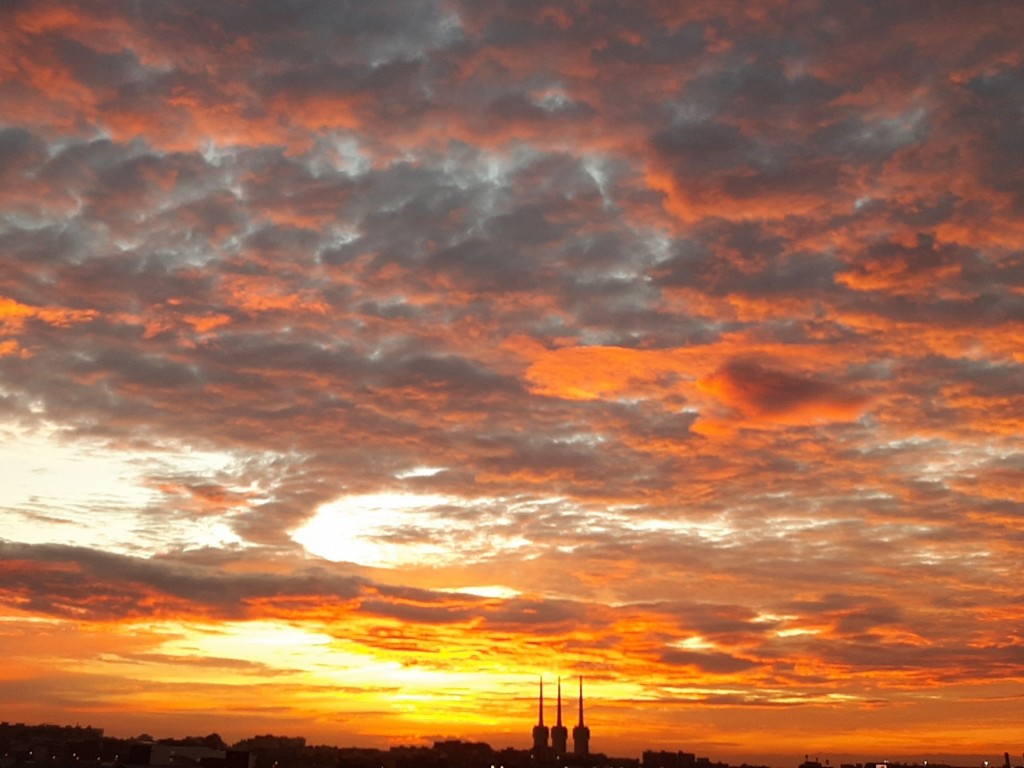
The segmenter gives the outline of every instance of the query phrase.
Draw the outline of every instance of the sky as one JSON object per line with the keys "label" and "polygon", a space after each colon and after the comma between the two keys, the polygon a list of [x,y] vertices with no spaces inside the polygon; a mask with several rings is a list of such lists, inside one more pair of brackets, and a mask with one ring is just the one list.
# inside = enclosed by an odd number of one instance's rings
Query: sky
{"label": "sky", "polygon": [[629,756],[657,748],[789,767],[812,757],[997,759],[1024,754],[1024,156],[1024,4],[1013,2],[458,0],[183,2],[9,0],[0,5],[0,650],[1,719],[101,725],[110,735],[304,735],[313,743],[390,747],[456,737],[527,749],[542,676],[552,725],[556,679],[563,678],[568,724],[574,726],[577,676],[583,676],[592,750]]}

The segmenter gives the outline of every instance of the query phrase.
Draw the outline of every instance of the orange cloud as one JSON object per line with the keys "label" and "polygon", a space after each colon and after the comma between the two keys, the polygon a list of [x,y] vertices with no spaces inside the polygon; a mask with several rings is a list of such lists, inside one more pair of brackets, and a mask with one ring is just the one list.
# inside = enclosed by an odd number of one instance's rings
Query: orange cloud
{"label": "orange cloud", "polygon": [[574,400],[590,400],[659,393],[658,382],[667,374],[673,372],[681,373],[684,366],[682,360],[671,352],[656,352],[610,347],[572,347],[550,352],[541,352],[529,367],[526,377],[538,394]]}
{"label": "orange cloud", "polygon": [[[731,338],[703,348],[695,347],[666,350],[641,350],[600,347],[575,347],[549,351],[535,349],[525,377],[537,394],[575,400],[635,398],[652,400],[667,409],[677,410],[686,405],[703,412],[699,428],[707,432],[731,431],[724,413],[716,413],[716,405],[723,405],[750,419],[780,424],[821,423],[856,419],[870,405],[870,399],[827,381],[827,371],[818,370],[823,361],[813,346],[761,345],[757,355],[743,351],[741,338]],[[797,366],[794,373],[757,360],[779,360]]]}
{"label": "orange cloud", "polygon": [[11,356],[26,353],[16,340],[9,339],[0,342],[0,357]]}
{"label": "orange cloud", "polygon": [[98,317],[99,312],[95,310],[83,310],[58,307],[36,307],[24,304],[9,298],[0,296],[0,333],[12,335],[22,331],[29,320],[36,319],[54,327],[67,328],[74,324],[88,322]]}
{"label": "orange cloud", "polygon": [[783,371],[751,360],[733,360],[712,374],[701,379],[697,385],[699,389],[710,394],[723,403],[752,417],[785,424],[819,423],[833,421],[848,421],[856,418],[867,408],[868,400],[864,397],[848,392],[836,385],[814,378]]}
{"label": "orange cloud", "polygon": [[313,291],[292,292],[288,284],[272,278],[231,276],[224,278],[223,283],[229,303],[250,313],[294,311],[316,315],[322,315],[328,312],[329,306]]}

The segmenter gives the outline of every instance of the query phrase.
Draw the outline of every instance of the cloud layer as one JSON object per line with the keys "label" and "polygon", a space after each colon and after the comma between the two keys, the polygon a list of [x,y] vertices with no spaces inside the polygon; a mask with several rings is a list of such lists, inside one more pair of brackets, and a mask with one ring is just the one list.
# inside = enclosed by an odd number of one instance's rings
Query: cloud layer
{"label": "cloud layer", "polygon": [[226,732],[291,731],[339,743],[469,736],[526,746],[535,674],[586,674],[594,701],[594,748],[613,752],[655,747],[751,758],[802,754],[825,731],[838,751],[939,749],[998,756],[1018,727],[1008,717],[1024,674],[1020,551],[1024,536],[1024,143],[1024,61],[1016,36],[1024,10],[1013,3],[778,3],[308,2],[238,4],[10,2],[0,10],[0,492],[0,643],[21,666],[3,675],[30,720],[102,719],[111,730],[187,728],[220,711]]}

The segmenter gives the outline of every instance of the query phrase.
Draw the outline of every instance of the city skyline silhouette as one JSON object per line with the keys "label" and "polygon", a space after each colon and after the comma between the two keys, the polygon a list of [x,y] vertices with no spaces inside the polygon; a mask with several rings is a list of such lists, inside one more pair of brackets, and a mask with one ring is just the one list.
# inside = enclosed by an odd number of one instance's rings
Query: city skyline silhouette
{"label": "city skyline silhouette", "polygon": [[[102,727],[0,722],[0,760],[5,768],[82,768],[91,764],[98,768],[199,766],[205,768],[376,768],[485,768],[489,765],[505,768],[528,768],[532,766],[576,766],[580,768],[730,768],[729,763],[683,750],[645,749],[640,756],[615,756],[589,750],[589,728],[574,743],[572,752],[559,747],[558,738],[549,744],[543,736],[543,695],[541,691],[537,724],[532,728],[532,743],[526,748],[511,746],[496,749],[486,743],[451,738],[436,740],[430,745],[392,745],[388,748],[331,744],[308,744],[304,736],[263,734],[243,738],[231,743],[215,732],[203,736],[155,737],[147,733],[127,738],[105,735]],[[997,761],[979,758],[955,760],[892,761],[871,756],[858,762],[835,762],[835,768],[996,768]],[[833,761],[808,754],[793,768],[829,768]],[[1015,768],[1008,751],[1003,753],[1002,768]],[[738,768],[770,768],[744,763]],[[576,729],[584,728],[582,713]]]}

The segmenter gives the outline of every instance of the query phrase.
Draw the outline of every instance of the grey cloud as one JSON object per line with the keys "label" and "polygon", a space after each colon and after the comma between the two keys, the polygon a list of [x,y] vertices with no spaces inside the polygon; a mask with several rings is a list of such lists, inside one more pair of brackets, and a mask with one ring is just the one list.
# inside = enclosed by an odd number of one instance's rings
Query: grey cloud
{"label": "grey cloud", "polygon": [[671,32],[656,30],[641,42],[630,42],[620,39],[614,39],[603,47],[591,51],[591,57],[599,63],[620,62],[632,65],[662,65],[677,64],[700,54],[705,48],[705,25],[699,22],[690,22]]}
{"label": "grey cloud", "polygon": [[[169,559],[143,559],[65,545],[28,545],[0,541],[0,552],[5,560],[18,560],[41,564],[76,564],[93,583],[88,590],[82,590],[82,576],[64,570],[44,571],[39,578],[53,581],[60,591],[50,596],[29,581],[17,586],[28,587],[38,600],[54,599],[56,608],[80,600],[86,605],[99,597],[110,600],[117,594],[118,585],[124,583],[154,588],[169,596],[194,601],[198,606],[215,608],[229,615],[241,615],[245,610],[243,603],[246,598],[317,594],[345,599],[358,596],[367,582],[356,577],[331,574],[322,569],[312,568],[283,577],[273,574],[234,575]],[[115,599],[114,605],[121,610],[138,608],[130,596]],[[36,577],[30,570],[26,576],[30,580]]]}
{"label": "grey cloud", "polygon": [[54,41],[54,50],[58,61],[72,73],[75,80],[89,87],[104,91],[116,88],[145,76],[145,70],[134,51],[125,49],[115,52],[102,52],[74,40],[63,38]]}
{"label": "grey cloud", "polygon": [[547,103],[538,103],[521,93],[510,92],[497,97],[487,105],[487,110],[492,116],[501,120],[526,121],[551,121],[561,119],[574,119],[579,120],[595,117],[597,113],[590,105],[584,102],[554,101]]}
{"label": "grey cloud", "polygon": [[[189,23],[191,10],[186,3],[165,3],[147,7],[140,14],[145,23],[155,28],[170,27],[182,36],[197,35],[207,46],[241,38],[255,38],[261,55],[279,62],[298,62],[315,55],[358,56],[377,61],[387,61],[422,54],[434,47],[458,40],[458,28],[450,22],[440,5],[432,2],[406,2],[386,7],[354,2],[310,2],[285,4],[261,1],[241,6],[219,6],[205,10],[215,22],[198,29]],[[302,40],[306,45],[294,45],[295,40]]]}
{"label": "grey cloud", "polygon": [[738,200],[750,200],[769,194],[820,196],[824,197],[842,188],[845,182],[845,174],[832,158],[818,160],[803,158],[784,159],[784,152],[778,152],[771,161],[761,161],[755,169],[730,172],[724,175],[722,181],[724,191]]}
{"label": "grey cloud", "polygon": [[[403,622],[419,623],[432,625],[461,623],[478,616],[480,612],[467,609],[455,609],[451,607],[442,605],[412,605],[387,601],[365,600],[360,603],[360,610],[370,614],[399,620]],[[421,652],[421,645],[416,642],[408,642],[406,650]]]}
{"label": "grey cloud", "polygon": [[698,229],[691,238],[676,242],[674,257],[657,265],[651,271],[660,284],[690,286],[718,295],[738,294],[756,297],[785,295],[795,290],[804,296],[816,295],[823,298],[835,292],[834,277],[840,265],[835,258],[825,254],[806,252],[787,252],[784,241],[773,232],[756,223],[713,221]]}
{"label": "grey cloud", "polygon": [[652,136],[652,146],[671,166],[672,171],[682,179],[731,167],[743,167],[756,161],[759,155],[758,143],[746,135],[738,126],[708,121],[690,123],[682,123],[663,129]]}
{"label": "grey cloud", "polygon": [[976,149],[984,160],[982,176],[992,187],[1012,196],[1014,203],[1014,212],[1018,215],[1024,214],[1024,170],[1024,150],[1017,138],[1020,132],[1020,110],[1024,100],[1024,67],[1006,68],[976,78],[967,85],[975,95],[976,101],[963,106],[962,120],[976,130]]}
{"label": "grey cloud", "polygon": [[716,674],[731,674],[751,670],[759,665],[755,662],[723,653],[705,653],[693,651],[684,651],[676,649],[667,649],[662,652],[660,660],[671,665],[695,667],[701,671]]}
{"label": "grey cloud", "polygon": [[854,165],[876,164],[886,160],[903,147],[926,140],[929,127],[924,118],[912,114],[905,116],[881,120],[871,123],[856,115],[823,126],[809,137],[810,145],[823,155],[839,158]]}
{"label": "grey cloud", "polygon": [[38,165],[45,158],[46,148],[45,143],[29,131],[23,128],[6,127],[0,130],[0,178],[8,184],[15,184],[20,182],[19,175],[24,174],[26,170]]}

